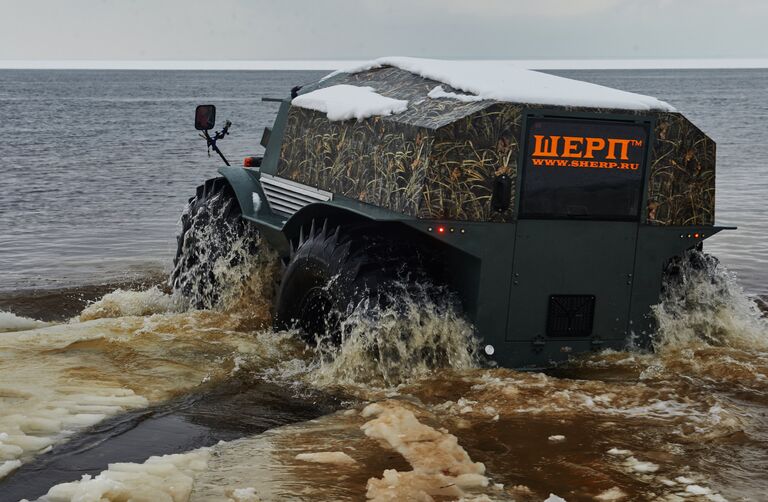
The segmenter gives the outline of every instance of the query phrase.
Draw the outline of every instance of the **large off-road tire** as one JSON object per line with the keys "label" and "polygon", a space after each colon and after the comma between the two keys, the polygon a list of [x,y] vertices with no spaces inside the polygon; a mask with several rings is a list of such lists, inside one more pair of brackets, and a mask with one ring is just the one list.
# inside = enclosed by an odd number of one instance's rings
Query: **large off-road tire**
{"label": "large off-road tire", "polygon": [[330,225],[327,221],[321,224],[313,221],[309,229],[303,229],[283,275],[276,302],[276,327],[280,329],[295,327],[299,329],[307,341],[329,340],[333,345],[342,342],[341,322],[356,310],[370,308],[386,304],[395,284],[414,283],[424,280],[426,276],[418,250],[414,247],[383,236],[372,236],[371,227],[344,227]]}
{"label": "large off-road tire", "polygon": [[704,278],[713,283],[723,278],[718,273],[719,259],[703,251],[703,246],[699,245],[694,248],[689,249],[680,255],[672,258],[667,262],[664,268],[662,286],[662,293],[666,295],[674,293],[681,295],[688,283],[695,279],[700,280]]}
{"label": "large off-road tire", "polygon": [[181,218],[182,228],[177,238],[178,243],[170,284],[174,291],[180,293],[193,307],[207,309],[217,307],[224,286],[220,274],[222,269],[231,269],[242,263],[249,254],[257,252],[253,235],[257,230],[241,218],[241,210],[231,187],[224,178],[214,178],[197,187],[196,195],[189,199],[189,203]]}

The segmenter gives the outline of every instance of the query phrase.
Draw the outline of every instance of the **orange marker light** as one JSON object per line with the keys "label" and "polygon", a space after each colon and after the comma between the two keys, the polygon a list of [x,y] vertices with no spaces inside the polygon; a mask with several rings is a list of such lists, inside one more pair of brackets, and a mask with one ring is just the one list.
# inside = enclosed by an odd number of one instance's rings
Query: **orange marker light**
{"label": "orange marker light", "polygon": [[698,239],[700,236],[700,234],[699,233],[695,233],[694,236],[694,238]]}

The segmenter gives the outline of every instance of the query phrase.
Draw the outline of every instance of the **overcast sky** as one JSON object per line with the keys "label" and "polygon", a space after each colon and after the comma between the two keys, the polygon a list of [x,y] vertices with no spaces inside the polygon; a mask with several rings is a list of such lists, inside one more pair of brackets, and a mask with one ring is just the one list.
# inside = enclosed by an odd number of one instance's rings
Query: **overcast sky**
{"label": "overcast sky", "polygon": [[365,59],[386,55],[403,55],[450,58],[526,59],[745,58],[768,58],[768,0],[293,0],[0,0],[0,59],[23,60],[95,59],[100,60],[180,60]]}

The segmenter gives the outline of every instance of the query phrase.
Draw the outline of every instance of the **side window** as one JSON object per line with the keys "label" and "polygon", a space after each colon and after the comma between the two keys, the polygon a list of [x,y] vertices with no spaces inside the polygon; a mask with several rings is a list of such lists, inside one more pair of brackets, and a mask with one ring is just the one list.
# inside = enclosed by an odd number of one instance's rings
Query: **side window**
{"label": "side window", "polygon": [[608,220],[635,220],[639,219],[649,128],[648,124],[600,120],[561,118],[529,118],[525,144],[519,217],[524,218],[583,219]]}

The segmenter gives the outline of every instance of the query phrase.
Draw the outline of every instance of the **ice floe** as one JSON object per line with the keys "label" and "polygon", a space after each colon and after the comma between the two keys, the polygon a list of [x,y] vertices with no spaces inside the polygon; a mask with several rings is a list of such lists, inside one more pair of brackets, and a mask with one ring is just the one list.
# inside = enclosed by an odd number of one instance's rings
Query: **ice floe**
{"label": "ice floe", "polygon": [[395,402],[390,401],[368,405],[363,411],[362,416],[372,418],[361,427],[367,436],[382,442],[402,455],[414,470],[402,472],[392,469],[385,470],[381,479],[373,478],[368,481],[367,497],[373,501],[426,500],[433,496],[458,497],[465,495],[465,491],[487,487],[490,481],[485,475],[485,467],[482,463],[474,462],[459,444],[456,436],[436,429],[420,422],[412,411]]}
{"label": "ice floe", "polygon": [[318,452],[297,454],[295,458],[298,460],[309,462],[325,464],[355,464],[356,462],[354,459],[344,452],[337,451],[335,452]]}
{"label": "ice floe", "polygon": [[[41,500],[48,502],[120,501],[124,500],[141,501],[159,501],[180,502],[189,500],[193,486],[194,474],[206,470],[210,452],[207,447],[186,453],[151,457],[145,463],[118,463],[110,464],[108,469],[95,476],[84,475],[81,480],[57,485],[51,488]],[[248,499],[238,499],[243,502]]]}

